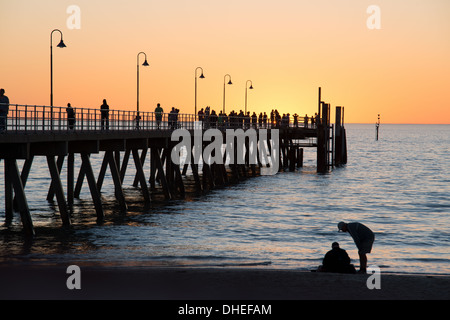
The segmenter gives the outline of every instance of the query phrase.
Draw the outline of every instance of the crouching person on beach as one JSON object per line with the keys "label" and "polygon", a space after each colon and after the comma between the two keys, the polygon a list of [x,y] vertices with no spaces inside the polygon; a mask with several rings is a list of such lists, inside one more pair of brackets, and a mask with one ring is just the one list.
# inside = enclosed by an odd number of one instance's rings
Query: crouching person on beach
{"label": "crouching person on beach", "polygon": [[367,254],[371,252],[373,244],[375,237],[373,232],[369,228],[362,224],[357,222],[351,223],[339,222],[338,227],[339,231],[348,232],[352,237],[357,247],[360,260],[360,268],[359,273],[366,273],[367,267]]}
{"label": "crouching person on beach", "polygon": [[345,273],[349,273],[353,274],[356,273],[355,267],[351,264],[351,260],[346,251],[346,250],[340,248],[339,243],[333,241],[332,246],[332,250],[328,251],[325,255],[323,260],[323,264],[319,267],[317,271],[320,272]]}

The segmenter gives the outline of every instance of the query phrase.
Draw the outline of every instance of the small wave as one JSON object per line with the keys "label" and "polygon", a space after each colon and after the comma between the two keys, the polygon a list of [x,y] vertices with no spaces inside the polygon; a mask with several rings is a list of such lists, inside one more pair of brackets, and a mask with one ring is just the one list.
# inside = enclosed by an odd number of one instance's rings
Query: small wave
{"label": "small wave", "polygon": [[450,261],[449,259],[439,258],[405,258],[402,260],[409,261],[425,262],[436,263],[450,263]]}
{"label": "small wave", "polygon": [[262,261],[260,262],[254,262],[242,263],[236,262],[216,263],[207,263],[199,265],[197,264],[194,266],[209,267],[248,267],[267,266],[272,264],[272,262],[270,261]]}

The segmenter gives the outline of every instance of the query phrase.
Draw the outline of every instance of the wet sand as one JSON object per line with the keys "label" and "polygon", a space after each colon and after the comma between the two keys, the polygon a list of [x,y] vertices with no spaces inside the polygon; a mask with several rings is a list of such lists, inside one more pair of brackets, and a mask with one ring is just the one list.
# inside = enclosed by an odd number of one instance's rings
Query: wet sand
{"label": "wet sand", "polygon": [[35,300],[69,300],[74,299],[95,300],[99,299],[104,300],[196,300],[450,300],[450,276],[430,275],[380,274],[381,289],[368,289],[367,280],[371,275],[355,275],[308,272],[293,270],[218,268],[170,268],[148,267],[81,266],[80,278],[81,289],[68,290],[66,281],[72,275],[67,273],[67,266],[0,266],[0,299],[5,300],[28,299]]}

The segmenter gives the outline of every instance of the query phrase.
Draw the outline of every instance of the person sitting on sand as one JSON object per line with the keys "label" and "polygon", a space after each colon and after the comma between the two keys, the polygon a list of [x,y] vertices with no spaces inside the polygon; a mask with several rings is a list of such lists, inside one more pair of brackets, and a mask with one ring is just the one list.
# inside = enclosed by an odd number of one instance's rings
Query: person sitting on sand
{"label": "person sitting on sand", "polygon": [[339,243],[333,241],[332,246],[332,250],[328,251],[323,259],[323,263],[318,269],[319,272],[348,273],[352,273],[352,274],[356,273],[355,267],[351,264],[351,260],[346,251],[346,250],[340,248]]}
{"label": "person sitting on sand", "polygon": [[357,222],[351,223],[339,222],[338,227],[339,231],[348,232],[352,237],[358,249],[358,253],[360,258],[360,268],[359,273],[366,273],[367,263],[367,258],[366,254],[371,253],[372,248],[375,238],[374,233],[369,228],[362,224]]}

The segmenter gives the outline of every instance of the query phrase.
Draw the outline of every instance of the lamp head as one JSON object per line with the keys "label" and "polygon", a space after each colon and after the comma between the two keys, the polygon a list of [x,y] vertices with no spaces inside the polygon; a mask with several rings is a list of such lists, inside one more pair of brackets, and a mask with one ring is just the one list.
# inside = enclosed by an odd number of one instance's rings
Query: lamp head
{"label": "lamp head", "polygon": [[199,78],[202,79],[204,79],[205,78],[203,74],[204,73],[202,73]]}
{"label": "lamp head", "polygon": [[231,78],[228,83],[230,86],[232,83]]}
{"label": "lamp head", "polygon": [[57,47],[61,48],[65,48],[66,46],[63,41],[62,38],[60,42],[57,46]]}
{"label": "lamp head", "polygon": [[253,89],[253,88],[252,84],[249,88],[249,89]]}
{"label": "lamp head", "polygon": [[144,63],[141,65],[145,66],[149,66],[148,61],[147,63],[147,59],[145,59]]}

